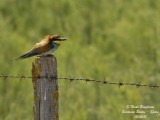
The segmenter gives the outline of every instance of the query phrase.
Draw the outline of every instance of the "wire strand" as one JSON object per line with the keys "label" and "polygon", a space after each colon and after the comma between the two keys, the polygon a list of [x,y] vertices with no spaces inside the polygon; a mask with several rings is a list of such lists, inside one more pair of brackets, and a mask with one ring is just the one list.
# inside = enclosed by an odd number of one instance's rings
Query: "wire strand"
{"label": "wire strand", "polygon": [[8,80],[9,78],[20,79],[21,82],[24,79],[31,79],[35,78],[40,79],[46,78],[47,79],[56,79],[69,81],[70,83],[74,81],[83,81],[87,83],[90,82],[99,83],[103,85],[116,85],[120,87],[125,86],[136,86],[137,88],[142,87],[158,88],[160,88],[160,85],[156,84],[157,83],[149,84],[141,84],[141,82],[136,83],[132,83],[126,82],[125,83],[120,81],[116,82],[112,82],[105,80],[107,79],[100,80],[85,78],[75,78],[70,76],[70,75],[67,77],[61,77],[57,78],[54,76],[46,76],[48,75],[42,76],[38,76],[34,77],[30,76],[26,76],[22,74],[23,75],[14,75],[2,74],[1,73],[0,78],[2,78],[2,80]]}

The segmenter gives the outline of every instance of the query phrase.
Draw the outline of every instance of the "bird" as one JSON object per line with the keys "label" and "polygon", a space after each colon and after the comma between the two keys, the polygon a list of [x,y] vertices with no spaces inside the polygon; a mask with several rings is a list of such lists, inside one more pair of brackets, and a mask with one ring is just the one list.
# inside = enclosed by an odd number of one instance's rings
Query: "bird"
{"label": "bird", "polygon": [[34,56],[41,56],[39,57],[51,55],[52,53],[53,52],[66,40],[68,39],[62,37],[58,35],[48,35],[44,37],[40,42],[35,44],[35,46],[28,52],[22,55],[15,60],[20,60],[28,58]]}

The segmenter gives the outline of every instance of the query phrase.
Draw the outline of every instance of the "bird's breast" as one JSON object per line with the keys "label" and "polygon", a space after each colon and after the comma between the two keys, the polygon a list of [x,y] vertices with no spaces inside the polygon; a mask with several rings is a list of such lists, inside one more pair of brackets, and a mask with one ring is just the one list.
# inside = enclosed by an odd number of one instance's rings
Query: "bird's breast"
{"label": "bird's breast", "polygon": [[46,55],[51,54],[59,47],[59,45],[53,44],[52,45],[51,49],[41,54],[42,56]]}
{"label": "bird's breast", "polygon": [[51,48],[55,50],[60,46],[58,44],[52,43],[52,47],[54,48]]}

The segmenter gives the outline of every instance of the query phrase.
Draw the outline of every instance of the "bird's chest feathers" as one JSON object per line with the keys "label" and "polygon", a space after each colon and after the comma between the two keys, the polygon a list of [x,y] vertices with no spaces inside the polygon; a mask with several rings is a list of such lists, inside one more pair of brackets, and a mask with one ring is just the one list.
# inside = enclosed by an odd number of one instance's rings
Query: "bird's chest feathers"
{"label": "bird's chest feathers", "polygon": [[51,54],[60,46],[56,44],[52,44],[52,48],[48,51],[44,53],[42,53],[43,57],[45,55]]}
{"label": "bird's chest feathers", "polygon": [[52,44],[52,48],[54,52],[55,50],[60,46],[56,44]]}

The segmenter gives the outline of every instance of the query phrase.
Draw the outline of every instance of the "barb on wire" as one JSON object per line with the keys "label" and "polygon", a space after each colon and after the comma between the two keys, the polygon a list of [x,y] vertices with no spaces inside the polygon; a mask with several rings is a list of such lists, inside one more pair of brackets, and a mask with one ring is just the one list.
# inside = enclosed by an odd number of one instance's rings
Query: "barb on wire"
{"label": "barb on wire", "polygon": [[[70,75],[67,77],[60,77],[56,79],[59,79],[69,81],[70,83],[74,81],[83,81],[87,83],[89,82],[100,83],[103,85],[116,85],[120,87],[125,86],[136,86],[137,88],[142,87],[158,88],[160,88],[160,85],[156,84],[157,83],[151,84],[141,84],[141,82],[137,83],[131,83],[125,82],[125,83],[120,81],[118,82],[110,82],[108,81],[104,78],[103,80],[99,80],[86,78],[77,78],[71,77]],[[22,74],[23,75],[14,75],[2,74],[1,73],[0,78],[2,78],[2,80],[6,80],[10,78],[20,79],[21,82],[23,78],[24,79],[30,79],[35,78],[40,79],[44,78],[49,79],[54,79],[57,77],[53,76],[47,76],[49,75],[41,76],[34,77],[30,76],[26,76]]]}

